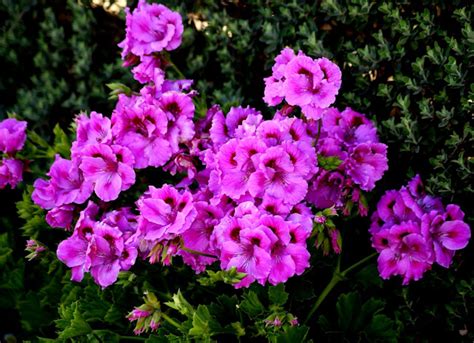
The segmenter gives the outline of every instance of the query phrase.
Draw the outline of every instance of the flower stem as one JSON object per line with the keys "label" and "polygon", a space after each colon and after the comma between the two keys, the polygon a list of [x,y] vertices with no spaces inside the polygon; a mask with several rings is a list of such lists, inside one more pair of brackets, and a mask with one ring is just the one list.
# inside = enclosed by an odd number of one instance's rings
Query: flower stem
{"label": "flower stem", "polygon": [[170,60],[167,62],[169,62],[169,66],[176,72],[181,79],[186,79],[186,78],[179,68]]}
{"label": "flower stem", "polygon": [[377,253],[374,253],[362,259],[351,266],[340,273],[344,276],[351,271],[356,268],[368,261],[377,255]]}
{"label": "flower stem", "polygon": [[360,266],[378,254],[374,253],[360,260],[341,272],[340,271],[340,256],[338,262],[333,274],[332,278],[328,284],[320,294],[315,303],[312,307],[304,322],[305,325],[311,318],[315,311],[319,308],[322,303],[332,290],[339,282],[343,280],[348,273]]}
{"label": "flower stem", "polygon": [[122,341],[122,340],[127,341],[144,341],[148,338],[136,336],[119,336],[119,340]]}
{"label": "flower stem", "polygon": [[327,296],[340,280],[342,280],[342,276],[338,273],[335,272],[332,277],[330,281],[323,291],[320,294],[315,303],[311,309],[304,322],[305,325],[311,318],[314,313],[319,307]]}
{"label": "flower stem", "polygon": [[187,248],[183,246],[182,245],[181,250],[182,250],[192,254],[197,255],[203,256],[211,258],[217,258],[217,256],[210,254],[205,253],[195,250]]}
{"label": "flower stem", "polygon": [[178,329],[180,330],[182,329],[181,324],[176,321],[167,315],[166,313],[162,312],[161,315],[162,318],[169,323],[174,326]]}

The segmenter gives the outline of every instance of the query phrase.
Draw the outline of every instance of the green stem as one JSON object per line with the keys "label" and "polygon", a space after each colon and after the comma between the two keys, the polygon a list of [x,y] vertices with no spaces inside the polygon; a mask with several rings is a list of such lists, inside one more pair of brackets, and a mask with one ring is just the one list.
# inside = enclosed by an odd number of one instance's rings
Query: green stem
{"label": "green stem", "polygon": [[178,329],[180,330],[182,329],[181,324],[176,321],[167,315],[166,313],[162,312],[161,315],[162,318],[169,323],[174,326]]}
{"label": "green stem", "polygon": [[169,62],[169,66],[176,72],[181,79],[186,79],[185,75],[184,75],[178,67],[170,60],[167,62]]}
{"label": "green stem", "polygon": [[125,340],[130,341],[130,340],[135,341],[144,341],[148,338],[136,336],[119,336],[119,338],[120,342],[121,340]]}
{"label": "green stem", "polygon": [[205,253],[195,250],[187,248],[183,246],[182,245],[181,250],[182,250],[192,254],[203,256],[211,258],[217,258],[217,256]]}
{"label": "green stem", "polygon": [[356,268],[368,261],[377,255],[377,253],[374,253],[362,259],[351,266],[340,273],[344,276],[351,271]]}
{"label": "green stem", "polygon": [[321,293],[317,299],[315,303],[311,309],[304,322],[305,325],[311,318],[314,313],[319,307],[327,296],[331,291],[339,282],[343,278],[340,274],[335,272],[332,277],[330,281],[323,291]]}
{"label": "green stem", "polygon": [[341,272],[340,271],[340,263],[341,259],[339,255],[339,257],[337,265],[332,277],[328,284],[321,293],[317,299],[315,303],[311,309],[304,322],[305,325],[311,318],[314,313],[320,306],[331,291],[338,283],[344,279],[347,274],[361,265],[368,261],[372,258],[377,255],[377,253],[373,253],[350,266],[350,267]]}

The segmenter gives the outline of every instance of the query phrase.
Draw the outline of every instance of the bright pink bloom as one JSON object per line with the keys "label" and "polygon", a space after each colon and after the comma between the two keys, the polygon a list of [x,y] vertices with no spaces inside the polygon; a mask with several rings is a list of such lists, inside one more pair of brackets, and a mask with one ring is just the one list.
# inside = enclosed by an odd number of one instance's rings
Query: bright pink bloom
{"label": "bright pink bloom", "polygon": [[122,57],[124,59],[130,54],[142,56],[165,50],[169,51],[177,48],[181,43],[183,28],[181,16],[177,12],[173,12],[163,5],[153,4],[147,4],[145,0],[140,0],[137,8],[131,14],[128,8],[126,10],[126,38],[118,45],[123,48]]}
{"label": "bright pink bloom", "polygon": [[0,122],[0,151],[9,154],[16,152],[22,149],[24,144],[26,140],[26,133],[27,121],[19,121],[13,118],[8,118]]}
{"label": "bright pink bloom", "polygon": [[18,183],[23,180],[23,162],[17,159],[9,158],[5,158],[0,161],[0,189],[4,189],[9,184],[12,189],[16,187]]}
{"label": "bright pink bloom", "polygon": [[94,191],[101,200],[106,201],[116,200],[120,192],[129,189],[135,182],[135,173],[133,169],[134,162],[134,158],[131,152],[126,148],[121,146],[115,145],[96,144],[87,146],[83,152],[82,161],[79,168],[83,171],[85,180],[94,184]]}

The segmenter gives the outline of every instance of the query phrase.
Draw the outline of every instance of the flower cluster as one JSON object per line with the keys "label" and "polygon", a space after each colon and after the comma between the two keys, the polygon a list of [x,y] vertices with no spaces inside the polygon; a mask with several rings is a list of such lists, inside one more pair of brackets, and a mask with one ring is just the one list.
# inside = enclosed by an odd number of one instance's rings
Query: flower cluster
{"label": "flower cluster", "polygon": [[307,56],[301,51],[296,55],[293,50],[289,48],[285,48],[275,59],[275,64],[272,69],[272,76],[265,78],[265,92],[264,101],[271,106],[279,105],[284,99],[289,105],[300,107],[303,114],[310,119],[321,119],[323,116],[323,109],[328,108],[335,100],[341,85],[341,71],[335,64],[326,58],[313,59]]}
{"label": "flower cluster", "polygon": [[20,151],[24,146],[26,139],[26,132],[27,122],[23,121],[19,121],[13,118],[9,118],[0,122],[0,151],[7,156],[1,158],[0,165],[0,189],[4,188],[9,184],[11,188],[15,188],[18,183],[22,181],[23,177],[23,170],[24,166],[22,161],[14,157],[16,152]]}
{"label": "flower cluster", "polygon": [[[154,81],[157,70],[148,67],[139,73],[150,84],[142,89],[141,94],[128,96],[120,93],[117,105],[110,118],[96,112],[81,114],[76,118],[76,140],[72,143],[70,160],[57,155],[47,175],[48,179],[35,180],[32,198],[35,203],[48,211],[46,218],[49,226],[70,229],[73,225],[74,218],[79,217],[74,227],[72,236],[58,246],[58,258],[72,269],[72,279],[80,282],[85,272],[90,272],[98,284],[104,287],[114,283],[120,270],[126,270],[132,266],[139,252],[144,256],[151,251],[143,245],[151,236],[149,227],[155,218],[147,222],[147,215],[140,216],[140,221],[127,207],[107,212],[105,203],[117,200],[121,193],[131,188],[135,183],[137,170],[149,167],[166,167],[173,169],[182,144],[187,143],[194,135],[194,105],[191,98],[192,94],[180,92],[190,87],[191,82],[185,80],[169,81],[164,79],[164,71],[160,69],[162,76],[160,84]],[[130,53],[143,58],[162,58],[156,55],[161,49],[172,50],[180,44],[182,29],[181,16],[161,5],[149,5],[141,1],[136,11],[127,15],[127,38],[122,44],[127,61]],[[148,204],[143,198],[139,203]],[[156,45],[158,38],[162,42]],[[89,199],[87,207],[83,207]]]}
{"label": "flower cluster", "polygon": [[110,212],[105,213],[100,216],[100,208],[90,200],[87,206],[81,213],[75,226],[73,235],[60,243],[57,250],[57,257],[71,269],[72,275],[71,279],[75,281],[82,281],[85,272],[90,272],[96,283],[105,288],[115,282],[120,271],[126,271],[134,264],[138,253],[133,236],[136,230],[136,217],[131,212],[129,208],[123,208]]}
{"label": "flower cluster", "polygon": [[426,194],[420,176],[416,175],[407,185],[399,190],[390,190],[381,198],[373,215],[370,231],[372,235],[372,245],[380,254],[378,258],[378,267],[381,277],[386,279],[393,275],[400,275],[403,279],[403,285],[407,284],[412,280],[419,280],[423,275],[435,262],[447,269],[450,265],[455,251],[462,249],[467,245],[471,235],[470,228],[463,220],[464,214],[457,205],[450,204],[445,207],[440,199]]}
{"label": "flower cluster", "polygon": [[[276,285],[304,272],[309,266],[308,238],[312,235],[314,217],[310,204],[322,209],[341,206],[351,194],[352,201],[359,201],[361,190],[370,191],[386,169],[386,146],[378,142],[374,126],[362,115],[348,109],[342,112],[330,107],[340,87],[341,72],[336,65],[324,58],[314,60],[301,53],[297,55],[285,48],[276,61],[271,82],[267,79],[267,87],[273,87],[273,106],[285,99],[288,103],[270,119],[265,119],[258,110],[248,107],[231,107],[226,116],[218,105],[212,106],[204,117],[194,123],[193,91],[187,92],[192,84],[191,80],[167,80],[165,71],[172,63],[163,51],[175,49],[181,40],[182,26],[180,16],[161,5],[149,5],[141,0],[136,10],[127,14],[127,36],[121,44],[125,65],[130,66],[136,79],[144,85],[140,91],[129,95],[121,94],[110,118],[96,112],[76,117],[76,140],[72,143],[70,160],[57,156],[46,179],[37,179],[32,197],[35,203],[48,210],[47,221],[53,227],[74,228],[71,236],[60,244],[57,251],[59,259],[72,269],[72,279],[79,282],[87,271],[104,288],[116,281],[119,271],[130,269],[137,258],[168,265],[178,255],[198,273],[217,261],[223,270],[236,271],[241,276],[235,287],[247,287],[254,282]],[[148,185],[140,170],[151,167],[161,169],[173,175],[184,175],[177,184]],[[132,207],[114,207],[113,201],[126,199],[120,195],[131,189],[134,183],[149,186]],[[340,233],[333,226],[329,232],[334,251],[340,251]],[[293,106],[300,106],[305,117],[292,116]],[[328,168],[330,159],[340,161],[335,168]],[[139,319],[143,313],[138,311],[130,318]],[[335,215],[333,208],[328,213]]]}
{"label": "flower cluster", "polygon": [[308,194],[308,200],[318,208],[327,208],[333,206],[344,209],[344,213],[348,214],[353,204],[358,204],[359,214],[367,215],[367,206],[362,191],[371,191],[375,186],[375,182],[381,179],[384,172],[388,169],[387,146],[379,141],[376,128],[364,115],[347,108],[342,112],[335,108],[329,108],[323,111],[324,115],[322,119],[320,138],[317,143],[318,157],[321,167],[319,171],[315,176]]}

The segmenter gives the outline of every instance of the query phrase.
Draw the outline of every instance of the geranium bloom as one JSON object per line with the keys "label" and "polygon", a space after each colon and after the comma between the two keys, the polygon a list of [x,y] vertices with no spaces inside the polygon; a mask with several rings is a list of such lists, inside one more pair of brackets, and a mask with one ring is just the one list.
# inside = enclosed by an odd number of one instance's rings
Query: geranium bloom
{"label": "geranium bloom", "polygon": [[143,234],[145,239],[157,242],[172,239],[188,230],[197,214],[193,204],[192,195],[187,191],[181,194],[174,188],[168,185],[165,185],[159,189],[151,186],[147,192],[137,201],[137,205],[140,212],[139,225],[139,231]]}
{"label": "geranium bloom", "polygon": [[[431,265],[435,262],[446,268],[450,265],[455,251],[464,248],[467,244],[471,235],[470,228],[463,220],[464,215],[458,206],[450,204],[445,209],[439,199],[426,195],[420,178],[417,174],[409,183],[407,187],[403,187],[398,191],[390,190],[382,197],[377,206],[377,211],[373,214],[370,232],[372,236],[372,245],[380,254],[378,261],[379,270],[381,277],[388,278],[393,275],[402,275],[404,285],[413,280],[417,280],[421,278],[424,272],[431,268]],[[433,206],[419,206],[427,203]]]}
{"label": "geranium bloom", "polygon": [[22,149],[24,144],[26,140],[26,133],[27,121],[19,121],[13,118],[8,118],[0,122],[0,151],[9,154],[13,153]]}
{"label": "geranium bloom", "polygon": [[177,48],[181,43],[183,28],[181,16],[177,13],[170,10],[166,6],[155,4],[147,4],[145,0],[140,0],[136,9],[131,14],[128,8],[126,10],[126,38],[118,45],[123,48],[122,57],[125,59],[130,53],[138,56],[142,56],[165,50],[169,51]]}
{"label": "geranium bloom", "polygon": [[289,155],[281,148],[277,147],[273,147],[266,150],[266,152],[261,154],[258,163],[257,171],[252,174],[249,179],[249,191],[252,196],[261,196],[265,195],[283,199],[286,203],[295,204],[302,200],[306,195],[308,185],[299,172],[295,168],[291,162]]}
{"label": "geranium bloom", "polygon": [[165,136],[168,130],[168,120],[166,114],[160,109],[158,101],[149,96],[132,97],[120,96],[118,104],[112,116],[112,130],[116,143],[126,147],[131,151],[135,159],[134,167],[139,169],[151,166],[157,167],[163,165],[168,161],[172,154],[172,150],[170,144]]}
{"label": "geranium bloom", "polygon": [[0,161],[0,189],[5,188],[8,184],[13,190],[17,185],[17,184],[23,180],[23,162],[17,159],[10,158],[6,158]]}
{"label": "geranium bloom", "polygon": [[271,244],[277,240],[275,235],[267,228],[261,226],[254,229],[247,228],[242,230],[238,233],[240,241],[236,242],[231,240],[226,241],[222,244],[221,265],[222,269],[229,269],[236,266],[237,271],[246,273],[248,275],[243,279],[235,287],[247,286],[255,280],[259,281],[262,284],[264,284],[271,269],[271,256],[269,252]]}
{"label": "geranium bloom", "polygon": [[82,172],[73,161],[61,158],[58,154],[49,172],[50,180],[48,181],[39,179],[35,181],[34,186],[35,190],[33,191],[32,198],[35,203],[45,209],[50,209],[54,207],[72,203],[81,204],[85,202],[90,196],[93,190],[93,184],[84,178]]}
{"label": "geranium bloom", "polygon": [[100,143],[105,144],[110,144],[112,140],[111,122],[109,118],[103,116],[102,114],[92,111],[89,118],[84,114],[79,115],[76,119],[76,140],[73,144],[72,149],[73,153],[80,154],[81,149],[85,146],[91,144],[96,144]]}
{"label": "geranium bloom", "polygon": [[73,214],[75,209],[75,205],[67,204],[69,205],[64,205],[54,208],[47,213],[46,218],[47,223],[52,227],[57,228],[62,228],[69,229],[71,225],[73,218]]}
{"label": "geranium bloom", "polygon": [[97,144],[88,146],[84,149],[80,168],[83,172],[86,181],[94,183],[94,191],[101,200],[106,201],[116,200],[120,192],[129,189],[135,182],[135,173],[132,166],[134,165],[134,158],[131,152],[127,148],[116,145]]}

